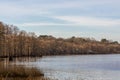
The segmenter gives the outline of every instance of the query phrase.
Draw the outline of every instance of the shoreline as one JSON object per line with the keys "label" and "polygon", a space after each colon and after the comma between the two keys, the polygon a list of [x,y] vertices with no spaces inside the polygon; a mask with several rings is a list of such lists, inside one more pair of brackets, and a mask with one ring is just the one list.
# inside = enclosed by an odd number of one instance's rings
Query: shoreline
{"label": "shoreline", "polygon": [[0,56],[0,60],[1,58],[0,62],[2,59],[11,57],[14,58],[29,58],[27,57],[32,58],[40,58],[48,56],[67,56],[80,55],[111,55],[112,54],[113,55],[120,54],[120,53],[102,53],[96,54],[92,53],[94,54],[68,54],[62,55],[64,54],[58,55],[48,55],[36,56]]}

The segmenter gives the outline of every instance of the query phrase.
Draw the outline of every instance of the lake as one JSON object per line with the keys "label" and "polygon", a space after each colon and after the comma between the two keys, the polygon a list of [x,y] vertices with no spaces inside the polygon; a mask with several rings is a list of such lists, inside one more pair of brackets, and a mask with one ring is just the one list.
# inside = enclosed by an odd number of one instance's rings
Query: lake
{"label": "lake", "polygon": [[40,58],[35,59],[37,60],[32,60],[28,62],[28,61],[21,61],[13,62],[18,65],[23,65],[31,67],[35,67],[43,71],[46,77],[49,77],[56,80],[120,80],[120,54],[113,54],[111,55],[78,55],[62,56],[48,56]]}

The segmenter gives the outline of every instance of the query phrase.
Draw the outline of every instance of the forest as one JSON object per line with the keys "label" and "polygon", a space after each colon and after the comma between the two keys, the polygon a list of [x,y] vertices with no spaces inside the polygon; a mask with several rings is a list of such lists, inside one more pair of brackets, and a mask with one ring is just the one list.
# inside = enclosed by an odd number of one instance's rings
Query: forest
{"label": "forest", "polygon": [[19,57],[30,56],[32,57],[37,56],[58,55],[76,55],[83,54],[81,55],[90,54],[119,54],[120,52],[120,45],[118,41],[114,41],[105,39],[105,38],[100,41],[98,41],[93,38],[73,37],[65,39],[63,38],[56,38],[50,35],[37,35],[33,32],[27,32],[23,30],[19,30],[19,28],[13,25],[9,25],[2,22],[0,22],[0,57],[6,57],[10,56]]}

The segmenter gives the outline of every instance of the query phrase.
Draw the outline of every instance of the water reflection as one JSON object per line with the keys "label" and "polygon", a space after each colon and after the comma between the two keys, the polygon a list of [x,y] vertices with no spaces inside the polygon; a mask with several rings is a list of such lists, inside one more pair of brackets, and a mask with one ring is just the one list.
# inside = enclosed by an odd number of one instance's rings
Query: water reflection
{"label": "water reflection", "polygon": [[59,80],[120,80],[120,56],[119,54],[117,55],[86,55],[82,56],[78,55],[72,56],[54,56],[39,58],[35,58],[35,61],[31,59],[28,59],[28,62],[25,61],[25,62],[20,61],[19,63],[19,58],[16,63],[17,65],[21,65],[37,67],[37,68],[42,70],[45,74],[46,76],[51,78],[55,78]]}
{"label": "water reflection", "polygon": [[29,67],[22,65],[18,65],[15,63],[20,62],[27,62],[27,63],[35,61],[34,62],[36,61],[36,58],[16,58],[15,60],[15,57],[13,61],[9,61],[9,59],[8,58],[4,58],[4,59],[0,61],[0,80],[51,80],[49,79],[44,77],[44,73],[38,69],[37,68]]}

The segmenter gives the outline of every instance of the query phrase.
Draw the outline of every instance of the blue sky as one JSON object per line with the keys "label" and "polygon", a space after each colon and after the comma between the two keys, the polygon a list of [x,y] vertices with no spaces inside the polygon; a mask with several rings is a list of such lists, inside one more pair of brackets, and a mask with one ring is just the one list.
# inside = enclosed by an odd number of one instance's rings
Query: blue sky
{"label": "blue sky", "polygon": [[106,38],[112,40],[116,40],[120,42],[120,28],[119,30],[120,24],[120,0],[0,0],[0,20],[5,23],[9,24],[13,24],[23,30],[34,32],[38,35],[52,35],[56,37],[62,37],[67,38],[72,36],[83,37],[87,37],[94,38],[98,40],[99,40],[102,38]]}

